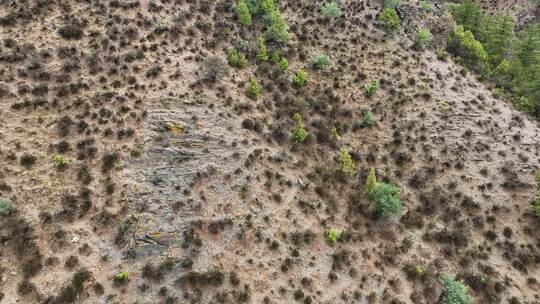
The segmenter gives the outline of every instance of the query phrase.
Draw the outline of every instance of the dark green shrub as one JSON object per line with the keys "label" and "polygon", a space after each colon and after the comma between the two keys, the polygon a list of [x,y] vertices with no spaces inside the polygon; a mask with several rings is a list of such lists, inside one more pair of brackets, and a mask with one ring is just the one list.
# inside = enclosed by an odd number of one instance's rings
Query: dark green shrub
{"label": "dark green shrub", "polygon": [[324,17],[329,18],[336,18],[340,16],[342,14],[340,5],[338,3],[334,2],[326,2],[321,9],[321,11]]}
{"label": "dark green shrub", "polygon": [[324,69],[325,68],[331,64],[331,62],[329,56],[325,54],[320,54],[318,55],[312,59],[312,64],[315,69],[320,70]]}
{"label": "dark green shrub", "polygon": [[468,287],[462,283],[456,280],[449,275],[444,275],[442,279],[443,286],[444,290],[440,300],[438,304],[473,304],[474,300],[472,298],[468,293]]}
{"label": "dark green shrub", "polygon": [[0,197],[0,214],[7,216],[8,215],[15,210],[15,207],[11,200],[10,200],[6,198]]}
{"label": "dark green shrub", "polygon": [[364,110],[363,113],[362,126],[365,127],[369,127],[375,125],[376,121],[374,116],[372,112],[368,110]]}
{"label": "dark green shrub", "polygon": [[403,211],[403,207],[399,195],[399,188],[395,187],[394,185],[380,182],[379,181],[373,189],[367,193],[368,199],[375,204],[375,214],[379,219],[387,220],[393,217],[398,218],[402,215]]}

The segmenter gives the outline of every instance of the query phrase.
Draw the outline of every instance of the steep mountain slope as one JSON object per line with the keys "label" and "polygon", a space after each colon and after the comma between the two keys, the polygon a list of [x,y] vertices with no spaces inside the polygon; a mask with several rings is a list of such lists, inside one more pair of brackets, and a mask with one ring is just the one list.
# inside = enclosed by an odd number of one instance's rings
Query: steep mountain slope
{"label": "steep mountain slope", "polygon": [[[241,36],[255,43],[262,31],[261,23],[246,29],[239,26],[230,1],[201,1],[13,2],[0,4],[3,10],[0,88],[0,196],[9,199],[17,209],[0,218],[0,303],[336,303],[436,303],[443,291],[439,279],[445,272],[465,281],[477,303],[537,303],[539,295],[539,221],[529,208],[535,189],[534,173],[539,169],[539,124],[495,96],[471,74],[463,76],[459,65],[436,59],[435,50],[444,39],[445,29],[439,30],[442,11],[436,10],[424,21],[419,18],[414,4],[410,6],[398,34],[386,35],[375,19],[382,5],[369,1],[342,1],[343,16],[330,21],[320,16],[321,1],[280,1],[280,8],[290,27],[291,40],[284,46],[269,45],[289,60],[289,71],[281,74],[271,63],[255,65],[256,48],[247,54],[251,63],[246,69],[232,69],[213,84],[203,71],[212,55],[226,60],[227,51]],[[370,168],[375,168],[379,180],[398,185],[405,210],[403,218],[387,222],[376,219],[362,189]],[[423,22],[437,34],[432,50],[416,51],[409,36]],[[303,144],[291,139],[294,112],[301,114],[309,136]],[[358,166],[354,177],[341,171],[339,154],[344,147]],[[255,75],[262,84],[262,96],[255,101],[245,97],[246,82]],[[319,53],[327,53],[334,63],[322,72],[311,68],[310,59]],[[301,67],[310,75],[306,87],[293,86],[290,78]],[[371,98],[364,95],[364,86],[377,78],[381,87]],[[342,232],[339,242],[331,245],[324,238],[330,227]],[[371,110],[376,121],[371,127],[362,122],[365,110]],[[66,167],[52,157],[58,153],[70,162]],[[121,271],[128,271],[129,280],[114,279]]]}

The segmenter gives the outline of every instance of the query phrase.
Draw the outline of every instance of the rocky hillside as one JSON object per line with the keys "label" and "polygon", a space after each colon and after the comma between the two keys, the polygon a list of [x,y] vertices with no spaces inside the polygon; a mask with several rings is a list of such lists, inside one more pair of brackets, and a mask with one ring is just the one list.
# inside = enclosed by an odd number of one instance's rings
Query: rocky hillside
{"label": "rocky hillside", "polygon": [[[531,205],[538,187],[534,177],[540,166],[540,126],[534,118],[514,109],[512,105],[441,51],[452,25],[441,3],[425,13],[416,2],[400,5],[400,27],[390,34],[381,23],[382,2],[341,0],[339,17],[320,13],[325,1],[277,1],[275,9],[287,24],[288,40],[272,39],[274,11],[251,16],[250,26],[241,25],[236,2],[215,0],[93,1],[15,0],[0,2],[0,194],[0,303],[471,303],[449,301],[447,277],[464,286],[475,303],[538,303],[540,296],[540,222]],[[399,189],[385,200],[374,199],[365,181],[372,170],[378,184]],[[414,35],[424,26],[434,34],[431,43],[419,48]],[[381,209],[380,204],[398,199],[400,208]],[[246,58],[232,61],[232,48]]]}

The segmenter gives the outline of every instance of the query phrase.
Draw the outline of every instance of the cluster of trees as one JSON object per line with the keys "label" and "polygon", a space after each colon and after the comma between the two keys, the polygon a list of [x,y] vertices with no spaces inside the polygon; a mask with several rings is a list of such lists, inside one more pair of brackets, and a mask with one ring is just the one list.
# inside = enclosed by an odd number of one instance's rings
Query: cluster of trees
{"label": "cluster of trees", "polygon": [[517,106],[535,115],[540,116],[540,26],[532,23],[518,33],[515,29],[514,19],[508,14],[500,13],[492,16],[485,14],[481,7],[472,0],[466,0],[462,3],[450,5],[450,10],[455,20],[458,25],[450,35],[447,48],[450,53],[458,57],[465,66],[479,73],[485,78],[492,80],[500,90],[512,98]]}

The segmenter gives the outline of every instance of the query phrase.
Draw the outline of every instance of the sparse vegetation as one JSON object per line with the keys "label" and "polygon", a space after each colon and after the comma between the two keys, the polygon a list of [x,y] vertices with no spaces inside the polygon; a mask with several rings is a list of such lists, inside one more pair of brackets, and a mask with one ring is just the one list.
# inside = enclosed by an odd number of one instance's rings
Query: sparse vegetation
{"label": "sparse vegetation", "polygon": [[203,68],[204,79],[205,79],[213,83],[219,80],[228,74],[228,67],[221,58],[217,57],[210,57],[204,61]]}
{"label": "sparse vegetation", "polygon": [[55,164],[57,167],[62,168],[66,167],[69,163],[62,155],[54,155],[53,158],[53,160]]}

